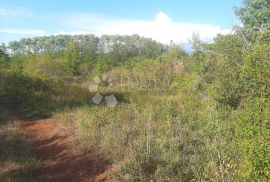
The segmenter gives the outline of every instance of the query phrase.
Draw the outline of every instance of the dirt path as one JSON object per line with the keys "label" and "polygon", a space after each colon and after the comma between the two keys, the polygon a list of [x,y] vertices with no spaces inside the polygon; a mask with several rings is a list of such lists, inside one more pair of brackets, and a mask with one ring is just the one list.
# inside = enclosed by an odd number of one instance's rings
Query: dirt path
{"label": "dirt path", "polygon": [[81,182],[104,181],[109,181],[106,176],[106,172],[110,169],[108,163],[104,160],[97,157],[96,155],[87,153],[87,154],[79,150],[74,150],[74,147],[71,147],[71,143],[70,139],[66,136],[57,132],[55,125],[52,119],[25,118],[23,124],[23,128],[25,133],[29,138],[35,148],[35,152],[37,159],[39,159],[41,163],[40,167],[37,171],[37,175],[43,180],[47,182]]}

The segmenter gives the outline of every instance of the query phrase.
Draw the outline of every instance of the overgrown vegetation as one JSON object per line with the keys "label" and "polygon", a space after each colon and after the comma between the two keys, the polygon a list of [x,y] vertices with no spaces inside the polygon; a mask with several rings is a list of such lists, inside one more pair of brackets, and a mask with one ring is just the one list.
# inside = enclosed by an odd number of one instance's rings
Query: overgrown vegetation
{"label": "overgrown vegetation", "polygon": [[[12,42],[2,48],[0,55],[1,70],[0,97],[5,97],[13,98],[23,105],[51,114],[64,125],[71,125],[74,129],[78,143],[86,150],[94,147],[118,166],[117,180],[130,181],[270,181],[270,100],[270,38],[269,34],[270,10],[269,0],[246,0],[242,7],[236,11],[243,23],[243,27],[235,27],[233,34],[225,35],[218,35],[212,44],[201,42],[196,34],[192,41],[194,51],[189,55],[176,45],[165,46],[150,39],[142,38],[137,35],[129,36],[103,36],[99,38],[93,35],[40,37]],[[88,93],[88,86],[92,84],[95,76],[100,76],[104,73],[109,74],[113,81],[113,87],[108,88],[108,83],[103,82],[99,83],[99,91],[102,95],[115,94],[119,104],[113,108],[106,107],[105,102],[97,106],[90,101],[94,93]]]}
{"label": "overgrown vegetation", "polygon": [[31,144],[27,142],[27,138],[21,129],[21,122],[14,117],[10,117],[12,111],[1,107],[0,114],[0,181],[11,182],[16,181],[27,182],[36,181],[39,179],[33,175],[36,169],[39,164],[32,153],[32,149]]}

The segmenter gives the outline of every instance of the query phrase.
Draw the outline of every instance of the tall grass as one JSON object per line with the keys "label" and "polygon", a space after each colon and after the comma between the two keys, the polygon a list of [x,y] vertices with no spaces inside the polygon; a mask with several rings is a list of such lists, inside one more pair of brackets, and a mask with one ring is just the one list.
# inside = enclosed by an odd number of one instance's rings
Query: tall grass
{"label": "tall grass", "polygon": [[34,174],[35,169],[38,167],[39,163],[35,158],[32,152],[32,148],[30,144],[25,141],[27,141],[26,137],[23,132],[21,126],[21,122],[13,118],[9,118],[8,115],[5,115],[6,113],[1,112],[0,129],[0,181],[7,182],[25,182],[38,181],[38,178]]}
{"label": "tall grass", "polygon": [[219,128],[218,117],[213,104],[204,94],[192,93],[184,96],[180,94],[172,96],[147,94],[143,93],[134,93],[129,96],[128,100],[133,102],[123,102],[115,108],[109,108],[105,106],[86,106],[58,114],[58,119],[65,118],[72,118],[72,122],[77,136],[77,141],[86,149],[96,148],[103,155],[111,159],[112,162],[117,164],[119,169],[118,180],[131,181],[182,181],[201,180],[205,179],[212,180],[218,180],[222,179],[231,181],[237,177],[238,166],[232,167],[228,167],[231,163],[227,159],[223,148],[225,144],[220,141],[225,141],[221,136],[222,128]]}

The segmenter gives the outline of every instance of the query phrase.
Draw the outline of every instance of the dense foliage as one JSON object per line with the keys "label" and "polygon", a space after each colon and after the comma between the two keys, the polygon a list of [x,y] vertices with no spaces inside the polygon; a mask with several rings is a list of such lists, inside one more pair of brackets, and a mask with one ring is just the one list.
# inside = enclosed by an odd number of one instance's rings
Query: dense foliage
{"label": "dense foliage", "polygon": [[[269,27],[270,9],[268,0],[246,0],[241,8],[236,11],[243,23],[243,27],[236,27],[234,34],[224,35],[218,35],[212,44],[201,42],[198,36],[194,35],[193,40],[193,52],[189,55],[176,45],[165,46],[152,40],[135,35],[131,36],[104,36],[98,37],[91,35],[68,36],[64,35],[45,37],[40,37],[11,42],[0,50],[1,97],[12,97],[30,107],[39,108],[43,111],[50,112],[65,125],[72,125],[76,130],[77,137],[86,150],[92,147],[97,147],[100,153],[108,158],[117,165],[118,180],[129,181],[270,181],[270,175],[270,68],[270,40]],[[91,101],[92,94],[87,90],[96,75],[101,76],[104,72],[112,75],[116,80],[113,87],[106,90],[107,83],[101,82],[99,92],[103,94],[115,94],[120,103],[115,108],[107,108],[104,103],[96,107]],[[125,78],[124,83],[119,84],[119,78]]]}

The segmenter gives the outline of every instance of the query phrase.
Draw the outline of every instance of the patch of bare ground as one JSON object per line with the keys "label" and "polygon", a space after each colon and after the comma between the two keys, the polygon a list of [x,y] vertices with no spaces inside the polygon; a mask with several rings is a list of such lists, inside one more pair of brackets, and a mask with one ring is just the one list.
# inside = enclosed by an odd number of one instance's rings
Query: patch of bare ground
{"label": "patch of bare ground", "polygon": [[25,133],[29,140],[33,145],[35,149],[35,154],[37,158],[40,162],[40,166],[36,172],[36,175],[41,179],[47,182],[81,182],[104,181],[112,181],[111,174],[114,170],[112,166],[108,162],[108,161],[100,157],[93,151],[89,151],[87,152],[77,148],[72,145],[72,141],[70,137],[64,132],[59,132],[55,123],[53,119],[24,118],[23,127]]}

